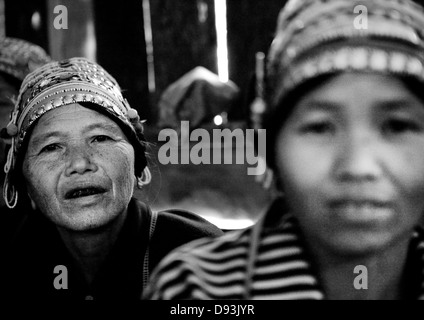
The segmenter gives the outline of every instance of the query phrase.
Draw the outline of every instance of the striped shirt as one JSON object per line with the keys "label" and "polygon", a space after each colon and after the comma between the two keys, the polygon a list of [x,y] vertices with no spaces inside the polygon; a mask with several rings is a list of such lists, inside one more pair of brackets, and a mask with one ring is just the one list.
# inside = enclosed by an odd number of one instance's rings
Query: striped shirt
{"label": "striped shirt", "polygon": [[[260,300],[320,300],[326,298],[312,269],[308,256],[303,248],[298,227],[295,218],[287,215],[283,222],[273,227],[268,227],[256,225],[242,230],[232,231],[212,240],[207,238],[196,240],[175,250],[162,261],[152,275],[150,284],[145,292],[143,299],[150,300],[216,300],[237,299]],[[411,242],[408,263],[420,264],[412,270],[418,270],[414,276],[415,287],[413,297],[424,299],[424,279],[423,275],[424,265],[424,233],[416,231],[413,236]]]}

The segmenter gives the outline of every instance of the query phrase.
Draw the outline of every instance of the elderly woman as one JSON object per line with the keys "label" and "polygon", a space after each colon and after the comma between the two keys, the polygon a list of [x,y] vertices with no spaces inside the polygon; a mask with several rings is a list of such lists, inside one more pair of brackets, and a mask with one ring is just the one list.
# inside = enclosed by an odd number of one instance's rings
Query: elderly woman
{"label": "elderly woman", "polygon": [[282,196],[277,199],[263,218],[250,228],[227,234],[215,240],[198,240],[177,250],[164,259],[152,277],[151,287],[146,292],[145,299],[424,299],[424,234],[419,226],[424,210],[424,10],[412,1],[366,0],[296,0],[289,1],[281,13],[276,35],[268,56],[267,91],[268,117],[266,122],[268,150],[267,161],[274,170]]}
{"label": "elderly woman", "polygon": [[156,213],[151,211],[148,206],[133,197],[134,186],[141,188],[150,181],[150,173],[147,166],[146,149],[142,123],[135,109],[130,108],[115,79],[100,66],[82,57],[47,64],[27,76],[22,85],[7,131],[12,140],[12,144],[6,165],[5,200],[8,207],[14,208],[18,202],[30,202],[32,209],[18,226],[15,233],[8,243],[7,255],[3,259],[7,277],[5,290],[9,297],[55,299],[139,299],[152,269],[167,252],[183,243],[202,237],[216,236],[222,233],[217,227],[195,214],[174,210]]}
{"label": "elderly woman", "polygon": [[[39,46],[21,39],[7,37],[0,39],[0,129],[5,127],[9,121],[10,114],[13,109],[13,99],[17,98],[20,86],[23,80],[27,74],[33,71],[51,60],[45,51]],[[6,145],[0,138],[0,167],[4,169],[6,150]],[[4,170],[0,169],[0,191],[2,190],[4,178]],[[4,204],[3,197],[0,197],[0,206]]]}

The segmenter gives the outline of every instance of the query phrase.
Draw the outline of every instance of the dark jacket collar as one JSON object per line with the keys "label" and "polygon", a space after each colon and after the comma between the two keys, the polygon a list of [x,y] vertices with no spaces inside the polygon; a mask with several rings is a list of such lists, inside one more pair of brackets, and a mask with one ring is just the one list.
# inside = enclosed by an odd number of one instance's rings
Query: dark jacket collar
{"label": "dark jacket collar", "polygon": [[[140,295],[142,287],[142,264],[147,245],[148,232],[151,211],[148,206],[133,198],[129,203],[128,214],[116,243],[105,263],[93,282],[92,286],[88,286],[65,246],[54,224],[49,221],[39,212],[29,212],[21,216],[12,235],[7,243],[10,264],[8,266],[7,272],[11,278],[19,278],[19,283],[11,283],[11,290],[17,290],[16,295],[39,295],[53,298],[62,297],[66,299],[83,299],[87,294],[100,298],[125,300],[132,299],[137,299]],[[57,264],[67,266],[69,279],[69,289],[58,292],[52,285],[55,275],[52,271]]]}

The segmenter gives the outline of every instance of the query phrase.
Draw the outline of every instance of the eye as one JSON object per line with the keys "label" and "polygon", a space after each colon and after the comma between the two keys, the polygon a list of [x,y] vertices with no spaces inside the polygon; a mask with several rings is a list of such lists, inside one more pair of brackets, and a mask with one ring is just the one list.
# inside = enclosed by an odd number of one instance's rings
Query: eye
{"label": "eye", "polygon": [[40,153],[50,153],[55,151],[61,148],[60,147],[58,144],[51,144],[44,146],[40,151]]}
{"label": "eye", "polygon": [[100,142],[111,141],[114,140],[110,137],[105,135],[98,135],[93,138],[93,142]]}
{"label": "eye", "polygon": [[387,119],[383,124],[383,133],[390,134],[398,134],[413,133],[417,133],[422,131],[422,126],[415,121],[414,120],[406,119]]}
{"label": "eye", "polygon": [[300,129],[301,133],[306,134],[322,135],[327,134],[334,134],[336,130],[336,126],[332,123],[329,121],[315,121],[317,122],[312,122],[304,124]]}

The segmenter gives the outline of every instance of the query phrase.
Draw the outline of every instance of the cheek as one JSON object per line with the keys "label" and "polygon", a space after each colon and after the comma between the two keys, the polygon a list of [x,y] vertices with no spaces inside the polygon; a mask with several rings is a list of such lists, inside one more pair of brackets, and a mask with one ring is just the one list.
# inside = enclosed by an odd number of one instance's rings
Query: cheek
{"label": "cheek", "polygon": [[23,164],[23,174],[26,184],[27,189],[29,193],[34,200],[42,201],[53,198],[56,193],[56,185],[55,181],[56,177],[55,173],[57,168],[55,164],[48,165],[40,163],[36,161],[29,161],[26,159]]}
{"label": "cheek", "polygon": [[281,184],[285,189],[304,190],[305,192],[315,188],[321,189],[323,181],[326,180],[330,172],[332,160],[332,154],[331,150],[323,150],[323,148],[318,149],[314,146],[302,144],[295,139],[279,139],[277,143],[277,148],[276,153],[277,157],[276,162],[278,170],[278,177],[280,180]]}
{"label": "cheek", "polygon": [[132,147],[124,146],[126,147],[116,148],[113,152],[105,153],[104,160],[108,163],[110,175],[112,175],[112,179],[122,188],[128,185],[125,189],[132,188],[134,184],[135,175],[134,172],[134,164],[135,160],[134,152]]}
{"label": "cheek", "polygon": [[[394,184],[398,187],[399,191],[406,201],[408,201],[410,206],[418,208],[418,207],[424,210],[424,141],[423,143],[395,150],[390,150],[391,154],[387,153],[387,169],[390,173]],[[419,148],[420,145],[422,145],[423,147]]]}
{"label": "cheek", "polygon": [[332,166],[334,154],[334,150],[330,145],[324,146],[320,145],[308,144],[292,135],[288,134],[285,136],[281,135],[277,142],[276,158],[278,180],[284,194],[284,198],[293,213],[303,222],[315,224],[320,224],[318,220],[325,219],[324,215],[319,214],[321,206],[325,197],[325,191],[329,186],[331,179]]}

